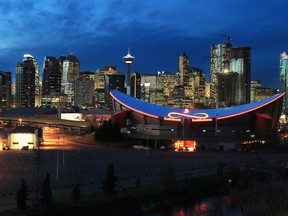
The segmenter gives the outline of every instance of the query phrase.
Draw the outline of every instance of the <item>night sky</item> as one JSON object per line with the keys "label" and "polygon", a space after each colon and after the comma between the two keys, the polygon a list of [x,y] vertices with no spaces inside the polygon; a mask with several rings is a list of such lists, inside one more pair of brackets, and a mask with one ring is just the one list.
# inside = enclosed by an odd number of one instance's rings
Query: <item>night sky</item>
{"label": "night sky", "polygon": [[199,67],[204,70],[209,82],[210,66],[210,45],[228,42],[222,33],[233,36],[233,47],[247,46],[252,48],[252,79],[261,80],[264,87],[278,88],[279,58],[281,52],[288,51],[288,0],[282,0],[160,0],[147,0],[143,1],[133,0],[49,0],[45,1],[17,0],[0,0],[0,70],[15,72],[15,65],[23,59],[23,54],[28,53],[35,57],[42,69],[44,56],[53,56],[68,55],[72,52],[77,56],[81,64],[81,71],[94,71],[107,65],[116,65],[119,72],[126,72],[126,67],[123,58],[129,48],[135,59],[130,70],[142,73],[150,72],[155,73],[159,71],[178,72],[178,56],[186,52],[190,59],[190,66]]}

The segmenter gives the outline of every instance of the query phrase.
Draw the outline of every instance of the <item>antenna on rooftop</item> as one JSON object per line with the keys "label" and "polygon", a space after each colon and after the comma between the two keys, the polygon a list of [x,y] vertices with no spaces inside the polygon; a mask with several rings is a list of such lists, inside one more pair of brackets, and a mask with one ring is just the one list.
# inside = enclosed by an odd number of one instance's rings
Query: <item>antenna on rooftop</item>
{"label": "antenna on rooftop", "polygon": [[230,34],[228,35],[224,33],[222,33],[222,37],[223,36],[227,39],[229,44],[232,44],[232,36]]}

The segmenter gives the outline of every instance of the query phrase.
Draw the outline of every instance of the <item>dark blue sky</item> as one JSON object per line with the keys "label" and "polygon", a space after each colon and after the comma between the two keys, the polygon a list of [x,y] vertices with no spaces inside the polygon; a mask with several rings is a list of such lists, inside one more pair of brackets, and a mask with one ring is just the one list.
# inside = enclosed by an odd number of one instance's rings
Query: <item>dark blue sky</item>
{"label": "dark blue sky", "polygon": [[147,0],[143,1],[131,0],[88,0],[82,1],[70,0],[51,0],[47,1],[23,0],[0,0],[0,70],[15,72],[15,65],[22,60],[23,54],[28,53],[34,56],[42,69],[44,56],[48,55],[57,57],[61,55],[68,55],[71,51],[77,56],[81,63],[81,70],[94,71],[107,65],[114,65],[118,67],[118,71],[125,72],[126,68],[123,58],[129,47],[135,59],[132,65],[132,71],[147,72],[155,72],[159,71],[176,72],[178,68],[178,56],[186,52],[190,59],[190,66],[201,67],[209,78],[210,71],[210,45],[227,42],[222,33],[230,34],[233,39],[233,46],[248,46],[252,48],[252,79],[262,80],[264,87],[278,88],[279,57],[281,52],[288,51],[288,26],[287,22],[288,0],[171,0]]}

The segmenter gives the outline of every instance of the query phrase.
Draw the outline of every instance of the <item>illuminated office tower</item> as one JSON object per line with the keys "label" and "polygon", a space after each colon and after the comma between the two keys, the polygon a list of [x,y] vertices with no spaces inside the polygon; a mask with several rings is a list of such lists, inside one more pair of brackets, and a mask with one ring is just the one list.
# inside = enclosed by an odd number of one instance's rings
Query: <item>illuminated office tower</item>
{"label": "illuminated office tower", "polygon": [[[199,68],[193,67],[191,68],[190,69],[190,76],[191,81],[193,84],[193,93],[194,91],[193,98],[193,102],[194,104],[198,104],[199,106],[204,104],[205,94],[205,79],[206,79],[204,71]],[[199,108],[201,107],[196,107]]]}
{"label": "illuminated office tower", "polygon": [[111,109],[112,111],[112,103],[110,95],[110,91],[112,90],[116,90],[125,93],[125,75],[123,74],[113,74],[109,75],[105,75],[105,105],[107,109]]}
{"label": "illuminated office tower", "polygon": [[[182,107],[189,107],[190,109],[190,104],[193,100],[194,96],[194,84],[189,64],[189,59],[186,53],[184,51],[183,54],[179,56],[178,65],[178,85],[175,90],[174,88],[173,91],[173,103]],[[180,94],[175,94],[175,92],[177,92]]]}
{"label": "illuminated office tower", "polygon": [[[251,48],[247,47],[242,47],[232,48],[231,40],[230,43],[224,43],[211,46],[211,63],[210,67],[211,89],[211,97],[215,102],[215,107],[218,107],[220,101],[224,107],[223,102],[228,102],[229,104],[233,104],[238,105],[248,103],[250,102],[250,91],[251,69]],[[229,77],[233,77],[233,83],[235,80],[235,85],[231,86],[227,81],[223,82],[230,87],[226,88],[236,88],[230,90],[235,93],[235,100],[232,101],[228,98],[224,99],[222,94],[220,100],[219,98],[220,96],[216,89],[223,89],[223,83],[219,83],[217,79],[218,77],[222,77],[222,81]],[[218,76],[218,74],[225,74],[230,76]]]}
{"label": "illuminated office tower", "polygon": [[141,75],[141,85],[140,83],[141,89],[141,100],[148,102],[153,103],[155,104],[156,100],[156,91],[157,75],[155,74],[149,73],[145,73]]}
{"label": "illuminated office tower", "polygon": [[157,73],[156,84],[156,104],[160,105],[169,106],[174,106],[174,102],[172,96],[173,90],[177,83],[176,84],[177,75],[176,77],[175,73],[167,72],[162,71]]}
{"label": "illuminated office tower", "polygon": [[236,93],[238,77],[238,73],[234,72],[228,72],[224,73],[217,73],[217,94],[218,92],[217,101],[218,107],[228,107],[236,105]]}
{"label": "illuminated office tower", "polygon": [[210,89],[211,93],[210,95],[212,99],[214,99],[216,108],[218,106],[217,101],[217,74],[220,73],[224,73],[230,71],[230,67],[231,53],[232,44],[230,43],[221,43],[223,44],[212,45],[211,48],[211,53],[210,71],[211,87]]}
{"label": "illuminated office tower", "polygon": [[130,79],[131,69],[131,65],[134,59],[134,56],[131,55],[129,50],[128,49],[128,54],[122,58],[124,59],[124,60],[127,65],[127,69],[126,84],[127,94],[130,95]]}
{"label": "illuminated office tower", "polygon": [[189,59],[185,52],[180,56],[179,57],[179,65],[178,63],[179,69],[179,76],[178,83],[179,85],[183,85],[185,86],[190,85],[190,72]]}
{"label": "illuminated office tower", "polygon": [[251,48],[247,47],[237,47],[231,49],[230,71],[238,74],[237,78],[236,93],[235,105],[250,103],[250,95],[251,73]]}
{"label": "illuminated office tower", "polygon": [[173,90],[172,94],[173,102],[174,107],[181,108],[191,108],[191,99],[185,95],[187,95],[187,86],[179,85],[178,85],[174,87]]}
{"label": "illuminated office tower", "polygon": [[37,61],[33,56],[33,59],[32,59],[35,69],[35,106],[41,106],[41,96],[42,92],[41,94],[42,87],[40,79],[40,71],[39,66]]}
{"label": "illuminated office tower", "polygon": [[21,107],[32,107],[40,105],[40,93],[39,72],[39,68],[36,60],[33,56],[29,54],[25,54],[22,62],[17,64],[16,69],[16,106]]}
{"label": "illuminated office tower", "polygon": [[262,84],[261,81],[255,80],[251,80],[250,85],[250,101],[253,102],[257,101],[256,98],[256,89],[258,88],[262,88]]}
{"label": "illuminated office tower", "polygon": [[94,93],[94,87],[95,83],[93,78],[92,78],[90,73],[84,72],[85,73],[81,73],[79,77],[75,80],[75,86],[74,91],[75,101],[74,105],[80,107],[91,107],[92,105],[92,101]]}
{"label": "illuminated office tower", "polygon": [[3,110],[9,109],[12,105],[12,96],[11,89],[12,79],[11,72],[0,72],[0,112],[5,111]]}
{"label": "illuminated office tower", "polygon": [[80,71],[80,76],[83,76],[84,74],[84,76],[89,78],[90,79],[94,81],[94,87],[92,88],[95,88],[95,72],[89,71],[82,71],[81,73]]}
{"label": "illuminated office tower", "polygon": [[117,74],[117,67],[115,66],[106,66],[102,69],[97,69],[97,71],[95,73],[95,89],[104,89],[105,87],[105,75]]}
{"label": "illuminated office tower", "polygon": [[286,52],[284,52],[280,54],[280,84],[280,91],[282,92],[286,92],[285,97],[284,95],[283,108],[284,113],[287,113],[288,105],[288,92],[287,94],[288,87],[287,89],[288,83],[288,54],[287,56]]}
{"label": "illuminated office tower", "polygon": [[140,99],[141,97],[141,77],[140,73],[136,72],[135,71],[132,75],[131,73],[131,76],[130,80],[131,78],[130,85],[131,83],[130,91],[130,95],[133,97]]}
{"label": "illuminated office tower", "polygon": [[42,93],[41,104],[45,106],[53,106],[52,103],[53,99],[61,93],[61,72],[59,62],[57,58],[55,57],[49,56],[44,57],[44,61],[42,73]]}
{"label": "illuminated office tower", "polygon": [[269,88],[261,87],[259,87],[255,89],[255,101],[259,101],[272,96],[276,94],[277,94],[277,90]]}
{"label": "illuminated office tower", "polygon": [[12,102],[11,107],[15,108],[16,106],[16,80],[13,80],[12,78],[11,89],[11,90],[12,99],[11,104]]}
{"label": "illuminated office tower", "polygon": [[62,56],[59,59],[59,63],[62,68],[61,67],[62,75],[62,80],[61,78],[62,84],[61,82],[62,93],[66,94],[68,97],[68,102],[72,105],[74,105],[74,81],[79,77],[80,73],[80,63],[76,56],[72,54],[71,54],[66,57]]}
{"label": "illuminated office tower", "polygon": [[44,59],[43,71],[42,76],[42,95],[50,95],[54,93],[60,93],[61,91],[61,72],[58,59],[55,57],[50,56],[46,56]]}
{"label": "illuminated office tower", "polygon": [[95,83],[94,98],[93,102],[96,108],[105,108],[105,75],[110,75],[117,74],[117,67],[115,66],[106,66],[102,69],[98,69],[95,73]]}
{"label": "illuminated office tower", "polygon": [[207,83],[206,81],[205,86],[205,96],[206,98],[210,98],[210,94],[211,92],[210,87],[211,89],[211,83]]}

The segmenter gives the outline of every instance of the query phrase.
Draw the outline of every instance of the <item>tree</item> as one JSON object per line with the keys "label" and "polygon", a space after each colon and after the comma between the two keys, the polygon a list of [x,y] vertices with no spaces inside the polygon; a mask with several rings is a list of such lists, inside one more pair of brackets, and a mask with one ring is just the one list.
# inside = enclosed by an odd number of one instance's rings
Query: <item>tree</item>
{"label": "tree", "polygon": [[50,183],[50,177],[49,173],[47,173],[45,178],[42,184],[40,195],[41,195],[41,202],[44,210],[47,210],[47,212],[51,211],[53,206],[53,197],[51,188]]}
{"label": "tree", "polygon": [[108,144],[111,140],[113,136],[112,132],[111,134],[112,128],[112,124],[110,119],[109,121],[105,120],[102,125],[100,125],[97,129],[96,127],[95,134],[95,140],[99,141],[103,141],[104,142],[108,145]]}
{"label": "tree", "polygon": [[116,186],[117,178],[114,174],[114,164],[112,163],[108,164],[107,173],[102,185],[102,189],[105,194],[110,196],[116,194],[116,190],[117,184]]}
{"label": "tree", "polygon": [[76,184],[73,189],[72,192],[72,199],[76,202],[80,200],[81,198],[81,192],[80,188],[78,184]]}
{"label": "tree", "polygon": [[138,175],[135,183],[136,188],[139,188],[141,183],[140,181],[140,177]]}
{"label": "tree", "polygon": [[121,140],[121,136],[119,123],[117,122],[116,121],[113,125],[111,120],[106,120],[102,122],[104,123],[95,129],[95,140],[98,141],[102,141],[107,144],[108,146],[110,142],[118,141]]}
{"label": "tree", "polygon": [[17,202],[17,208],[20,209],[26,209],[26,202],[28,195],[28,188],[24,179],[22,179],[21,182],[21,187],[17,192],[17,198],[16,196]]}
{"label": "tree", "polygon": [[121,131],[120,127],[119,122],[115,121],[117,122],[113,122],[115,123],[113,124],[112,125],[113,141],[118,141],[122,139],[121,135]]}

